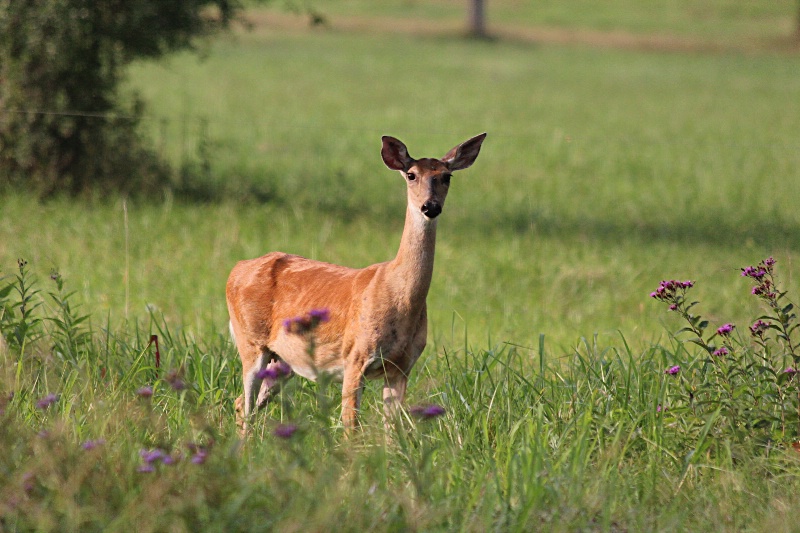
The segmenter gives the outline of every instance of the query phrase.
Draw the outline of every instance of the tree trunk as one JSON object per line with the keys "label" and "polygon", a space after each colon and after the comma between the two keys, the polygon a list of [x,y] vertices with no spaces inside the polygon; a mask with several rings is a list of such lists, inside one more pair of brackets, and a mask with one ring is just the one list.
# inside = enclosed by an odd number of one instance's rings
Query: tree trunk
{"label": "tree trunk", "polygon": [[485,19],[484,0],[470,0],[469,19],[469,32],[472,37],[477,37],[481,38],[486,36],[485,23]]}
{"label": "tree trunk", "polygon": [[800,0],[798,0],[797,3],[796,19],[795,34],[795,38],[798,43],[800,43]]}

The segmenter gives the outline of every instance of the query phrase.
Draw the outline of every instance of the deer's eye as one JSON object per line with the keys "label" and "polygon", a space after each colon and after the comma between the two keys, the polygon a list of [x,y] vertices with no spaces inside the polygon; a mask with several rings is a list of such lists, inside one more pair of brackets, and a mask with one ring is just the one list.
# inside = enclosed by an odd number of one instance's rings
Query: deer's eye
{"label": "deer's eye", "polygon": [[442,179],[442,181],[445,185],[449,185],[450,184],[451,176],[450,174],[444,174],[441,179]]}
{"label": "deer's eye", "polygon": [[413,173],[410,172],[406,174],[407,179],[410,181],[415,181],[416,179],[416,175]]}

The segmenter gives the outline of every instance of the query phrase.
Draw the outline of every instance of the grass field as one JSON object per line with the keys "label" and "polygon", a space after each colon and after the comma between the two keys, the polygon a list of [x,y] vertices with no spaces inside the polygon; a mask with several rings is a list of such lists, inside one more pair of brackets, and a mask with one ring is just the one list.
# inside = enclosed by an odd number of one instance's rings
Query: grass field
{"label": "grass field", "polygon": [[[58,269],[92,339],[87,345],[65,340],[52,320],[20,355],[10,348],[3,355],[2,394],[15,393],[1,415],[0,530],[85,530],[308,529],[443,530],[797,530],[793,517],[800,471],[796,458],[780,449],[748,448],[723,432],[707,431],[657,411],[676,387],[662,371],[675,363],[692,369],[701,356],[669,337],[683,325],[647,295],[664,279],[697,279],[693,293],[712,329],[734,321],[747,344],[746,325],[763,312],[738,268],[775,256],[782,287],[798,295],[795,261],[800,260],[800,136],[800,58],[775,42],[792,33],[792,2],[670,2],[648,11],[621,0],[597,10],[544,2],[538,10],[509,1],[489,4],[492,27],[622,32],[718,43],[695,51],[550,43],[532,38],[465,41],[456,32],[464,8],[453,2],[332,2],[326,6],[331,28],[310,30],[268,10],[251,11],[252,29],[217,38],[200,58],[188,54],[132,68],[129,84],[149,105],[144,129],[167,158],[191,171],[197,196],[218,195],[212,202],[180,197],[79,202],[63,199],[42,204],[22,193],[0,198],[0,275],[14,276],[18,257],[27,258],[45,304],[36,311],[52,318],[62,312],[51,297],[50,269]],[[226,338],[225,279],[235,261],[278,249],[353,267],[390,259],[396,253],[404,212],[403,181],[380,162],[380,135],[391,134],[405,141],[413,156],[442,156],[450,147],[484,130],[489,135],[476,165],[455,177],[439,226],[434,281],[429,297],[430,343],[413,375],[409,403],[444,405],[448,414],[433,421],[411,421],[385,446],[376,383],[365,393],[367,429],[355,442],[341,436],[335,391],[296,381],[259,422],[258,435],[240,451],[232,421],[232,401],[240,391],[239,362]],[[183,368],[189,389],[176,392],[154,374],[150,333],[160,334],[165,369]],[[150,474],[139,473],[141,448],[182,449],[185,460]],[[443,31],[369,31],[402,12],[400,27],[436,17],[446,22]],[[270,434],[277,419],[298,424],[300,432],[285,441]],[[190,463],[189,441],[213,445],[203,466]],[[60,396],[55,406],[39,410],[34,403],[51,392]],[[153,399],[136,398],[136,389],[153,384]],[[357,19],[367,30],[356,32],[337,22]],[[95,450],[79,447],[87,439],[105,439]]]}

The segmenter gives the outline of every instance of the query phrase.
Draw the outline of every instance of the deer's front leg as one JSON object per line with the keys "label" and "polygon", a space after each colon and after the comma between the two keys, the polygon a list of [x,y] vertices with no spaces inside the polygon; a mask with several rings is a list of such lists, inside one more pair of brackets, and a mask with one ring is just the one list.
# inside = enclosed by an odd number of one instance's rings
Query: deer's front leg
{"label": "deer's front leg", "polygon": [[241,437],[246,434],[254,408],[256,401],[257,395],[261,387],[261,379],[258,375],[259,371],[265,367],[268,360],[267,354],[256,347],[244,345],[239,347],[243,368],[243,379],[244,391],[243,395],[237,398],[235,402],[236,421]]}
{"label": "deer's front leg", "polygon": [[345,366],[343,379],[342,398],[342,419],[344,427],[348,432],[359,427],[358,411],[360,407],[362,393],[364,385],[364,376],[360,365],[351,364]]}
{"label": "deer's front leg", "polygon": [[395,419],[404,400],[408,379],[407,375],[400,371],[390,373],[386,373],[383,391],[384,413],[387,425],[391,421]]}

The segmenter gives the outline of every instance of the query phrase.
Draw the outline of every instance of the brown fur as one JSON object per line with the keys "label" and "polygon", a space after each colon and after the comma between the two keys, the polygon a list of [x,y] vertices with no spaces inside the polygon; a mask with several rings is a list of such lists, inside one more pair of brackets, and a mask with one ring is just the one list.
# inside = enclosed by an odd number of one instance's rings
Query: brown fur
{"label": "brown fur", "polygon": [[[364,379],[384,377],[385,382],[383,394],[387,415],[403,400],[409,373],[425,347],[427,334],[426,298],[431,281],[435,248],[436,218],[444,204],[451,172],[469,167],[478,155],[485,133],[454,147],[443,159],[412,159],[401,141],[390,137],[383,137],[382,157],[389,168],[400,171],[406,180],[408,204],[404,229],[398,253],[393,260],[359,269],[353,269],[278,252],[238,263],[231,272],[227,285],[227,299],[232,331],[243,364],[244,394],[236,402],[238,423],[243,430],[254,406],[263,407],[274,391],[275,384],[265,380],[259,384],[255,374],[275,360],[283,360],[297,373],[311,379],[324,372],[342,380],[342,416],[345,427],[352,428],[358,425],[357,413]],[[323,307],[329,311],[330,319],[313,331],[315,345],[313,355],[309,354],[307,336],[285,331],[283,321]]]}

